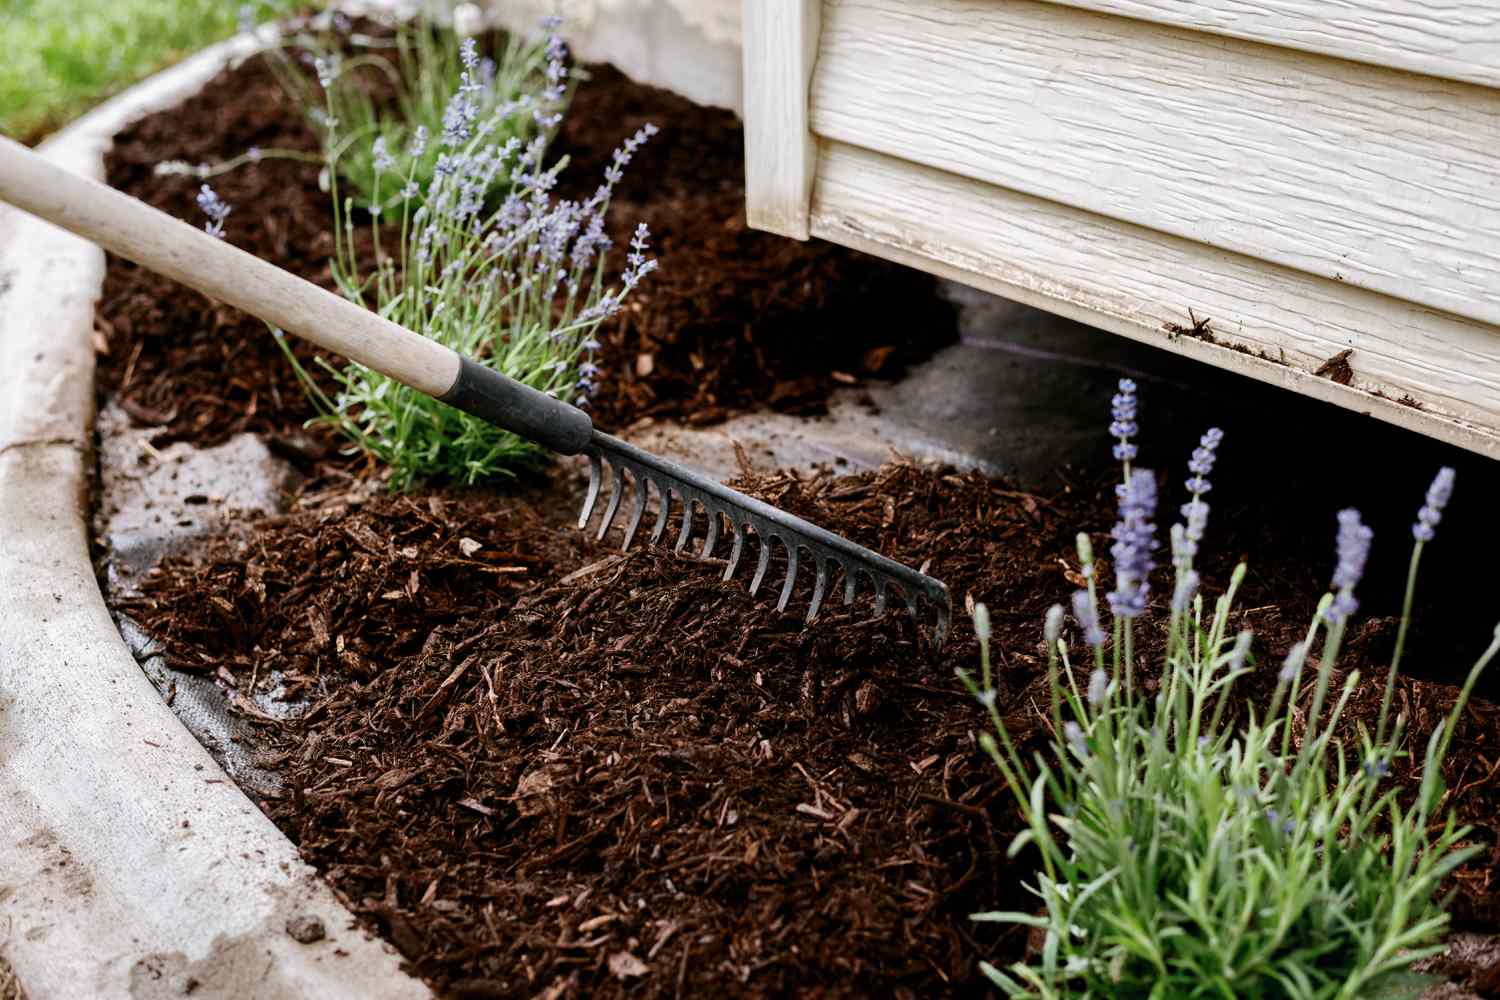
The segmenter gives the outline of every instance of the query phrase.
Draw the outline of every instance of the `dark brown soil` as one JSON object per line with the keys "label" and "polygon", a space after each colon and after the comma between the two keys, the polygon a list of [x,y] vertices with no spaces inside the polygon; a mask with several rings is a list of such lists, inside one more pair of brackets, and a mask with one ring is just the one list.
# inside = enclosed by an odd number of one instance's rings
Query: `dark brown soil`
{"label": "dark brown soil", "polygon": [[[662,90],[635,84],[608,66],[593,66],[579,88],[555,152],[572,157],[563,193],[586,196],[598,184],[614,147],[647,120],[663,128],[629,167],[610,212],[618,265],[636,221],[650,225],[661,268],[639,287],[618,323],[603,331],[605,376],[594,414],[602,427],[618,427],[650,414],[705,424],[765,402],[795,412],[817,412],[837,385],[879,374],[889,376],[956,338],[955,316],[930,277],[821,241],[802,243],[745,229],[741,128],[733,113],[700,107]],[[293,451],[327,452],[333,439],[295,430],[314,413],[263,323],[111,256],[98,323],[106,351],[100,359],[99,386],[142,423],[166,426],[161,438],[212,446],[243,430],[267,433]],[[160,160],[219,163],[251,148],[314,151],[318,142],[260,57],[226,72],[176,109],[148,117],[120,134],[106,164],[109,183],[177,217],[199,222],[197,178],[154,174]],[[224,228],[229,242],[330,288],[329,196],[318,188],[318,166],[286,160],[266,160],[213,178],[213,188],[235,208]]]}
{"label": "dark brown soil", "polygon": [[[1025,907],[1026,864],[1003,857],[1016,820],[994,771],[973,745],[983,719],[952,675],[978,658],[966,615],[940,657],[925,652],[902,614],[872,620],[868,604],[828,611],[809,628],[719,577],[722,568],[644,549],[620,557],[532,514],[538,497],[376,496],[352,508],[333,497],[304,499],[295,515],[264,522],[163,567],[128,608],[186,669],[236,663],[241,686],[274,667],[315,705],[299,722],[270,728],[289,792],[264,806],[358,911],[390,937],[423,975],[452,996],[908,995],[979,991],[975,961],[1016,957],[1024,943],[967,920],[976,909]],[[745,482],[751,492],[912,565],[927,561],[961,601],[971,597],[993,608],[1002,702],[1012,732],[1040,746],[1045,678],[1037,647],[1042,612],[1076,585],[1075,529],[1103,530],[1111,516],[1107,488],[1036,497],[979,477],[895,465],[869,476],[803,481],[784,475]],[[1490,839],[1500,786],[1488,764],[1500,727],[1495,708],[1481,703],[1468,717],[1449,760],[1456,807]],[[1282,579],[1252,577],[1240,602],[1263,657],[1278,659],[1303,628],[1302,609],[1271,606],[1286,593]],[[1453,687],[1404,679],[1399,698],[1420,741],[1452,699]],[[1492,861],[1459,872],[1459,921],[1493,927]],[[1357,637],[1350,665],[1369,667],[1379,621]],[[1227,576],[1234,548],[1215,546],[1205,562],[1209,577]],[[462,537],[481,544],[464,557]]]}

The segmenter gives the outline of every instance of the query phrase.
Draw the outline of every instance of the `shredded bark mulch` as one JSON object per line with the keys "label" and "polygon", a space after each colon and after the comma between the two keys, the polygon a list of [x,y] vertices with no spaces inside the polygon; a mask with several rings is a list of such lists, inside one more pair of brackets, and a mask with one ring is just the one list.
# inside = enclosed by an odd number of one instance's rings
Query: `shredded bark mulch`
{"label": "shredded bark mulch", "polygon": [[[236,686],[285,684],[313,706],[292,723],[265,722],[287,792],[263,805],[358,912],[389,937],[446,996],[926,995],[982,990],[975,962],[1018,957],[1025,941],[967,919],[980,908],[1030,908],[1027,858],[1004,858],[1017,819],[995,772],[973,743],[984,719],[952,674],[977,663],[977,647],[963,611],[941,656],[930,654],[903,613],[873,619],[868,601],[829,609],[804,630],[805,587],[785,615],[721,576],[725,543],[706,564],[647,548],[620,555],[537,517],[535,498],[375,495],[353,504],[333,493],[304,497],[293,515],[256,522],[156,571],[125,610],[166,643],[176,665],[192,670],[231,664]],[[971,597],[992,608],[1001,703],[1012,732],[1035,748],[1047,735],[1044,663],[1038,647],[1041,614],[1078,583],[1073,531],[1104,529],[1111,515],[1107,488],[1039,497],[981,477],[900,464],[854,478],[763,476],[740,483],[756,495],[947,580],[960,604]],[[1449,761],[1455,805],[1491,841],[1500,787],[1489,764],[1500,718],[1483,704],[1468,715]],[[1257,629],[1257,655],[1277,659],[1304,628],[1306,607],[1269,608],[1281,581],[1249,580],[1240,623]],[[1484,859],[1458,873],[1460,923],[1492,927],[1497,899],[1490,889],[1496,859]],[[1452,699],[1453,687],[1406,678],[1398,698],[1420,741]],[[1234,559],[1234,539],[1205,553],[1206,578],[1223,579]],[[1346,665],[1371,666],[1363,639]],[[1161,640],[1148,628],[1142,655]]]}
{"label": "shredded bark mulch", "polygon": [[564,197],[586,198],[606,168],[613,143],[650,121],[663,130],[634,157],[609,212],[612,233],[629,233],[640,220],[650,225],[662,265],[636,292],[620,323],[605,332],[606,377],[594,402],[595,417],[604,426],[623,426],[645,415],[697,424],[713,423],[739,411],[765,406],[792,413],[821,413],[833,388],[873,377],[892,378],[958,337],[953,307],[937,295],[933,277],[816,239],[801,243],[746,227],[742,126],[731,111],[701,107],[666,90],[637,85],[610,66],[590,66],[553,150],[572,159],[561,185]]}
{"label": "shredded bark mulch", "polygon": [[[663,128],[628,168],[609,215],[617,266],[636,222],[647,222],[662,266],[637,289],[621,318],[602,331],[604,379],[594,412],[601,427],[621,427],[647,415],[707,424],[764,402],[794,412],[819,412],[835,387],[876,375],[890,377],[956,338],[955,316],[931,277],[822,241],[799,242],[745,228],[741,127],[732,112],[700,107],[663,90],[636,84],[608,66],[589,66],[553,152],[573,158],[563,178],[565,196],[588,197],[620,142],[648,120]],[[245,430],[268,434],[289,455],[320,457],[331,450],[333,437],[298,429],[314,412],[263,323],[112,256],[97,321],[102,349],[98,385],[142,424],[164,426],[157,443],[183,440],[209,447]],[[177,217],[202,222],[194,200],[202,181],[191,177],[155,175],[158,162],[221,163],[251,149],[316,151],[317,140],[263,58],[255,57],[224,73],[176,108],[147,117],[121,133],[106,161],[108,183]],[[224,227],[230,243],[330,288],[331,210],[314,164],[267,159],[211,179],[214,189],[234,208]],[[315,352],[298,344],[304,361]]]}

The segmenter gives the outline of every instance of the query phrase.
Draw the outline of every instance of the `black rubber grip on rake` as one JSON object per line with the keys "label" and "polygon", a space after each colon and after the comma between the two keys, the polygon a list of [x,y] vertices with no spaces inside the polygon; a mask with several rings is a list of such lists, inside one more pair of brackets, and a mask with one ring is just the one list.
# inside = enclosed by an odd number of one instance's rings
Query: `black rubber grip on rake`
{"label": "black rubber grip on rake", "polygon": [[564,455],[574,455],[583,452],[593,438],[593,425],[587,414],[575,407],[462,356],[460,370],[452,386],[439,398],[444,402]]}

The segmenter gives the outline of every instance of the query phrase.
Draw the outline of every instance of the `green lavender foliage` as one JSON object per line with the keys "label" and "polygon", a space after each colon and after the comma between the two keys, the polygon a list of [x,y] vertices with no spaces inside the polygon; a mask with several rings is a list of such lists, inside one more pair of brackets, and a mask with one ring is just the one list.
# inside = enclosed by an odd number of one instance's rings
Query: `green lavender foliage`
{"label": "green lavender foliage", "polygon": [[[470,74],[481,116],[494,124],[489,139],[502,143],[513,137],[525,144],[554,124],[566,108],[567,90],[547,75],[559,65],[556,35],[527,40],[519,35],[493,37],[491,49],[469,73],[460,52],[468,41],[454,30],[421,17],[396,22],[390,36],[373,36],[356,31],[345,16],[325,15],[305,23],[270,54],[273,67],[322,140],[327,162],[336,163],[345,192],[361,209],[376,205],[393,211],[398,193],[389,182],[394,175],[410,179],[425,189],[431,184],[442,151],[437,144],[413,142],[420,133],[435,137],[444,130],[444,118],[466,73]],[[376,139],[395,161],[394,167],[377,171],[375,161]],[[490,197],[509,190],[509,176],[496,175]],[[376,192],[378,180],[385,180],[384,191]]]}
{"label": "green lavender foliage", "polygon": [[[369,140],[369,209],[358,211],[355,197],[343,195],[337,151],[351,146],[332,132],[330,170],[336,236],[335,279],[345,297],[540,391],[586,408],[599,380],[597,328],[620,309],[631,290],[657,266],[647,255],[649,231],[638,225],[619,284],[606,282],[605,262],[611,243],[604,221],[615,185],[635,151],[657,131],[648,125],[624,141],[596,192],[585,202],[557,201],[549,194],[566,162],[544,163],[547,143],[560,118],[546,92],[526,101],[490,101],[485,80],[472,42],[460,46],[462,71],[449,94],[440,132],[430,136],[419,125],[399,158],[381,135]],[[286,351],[321,415],[314,421],[337,429],[359,450],[391,466],[391,486],[405,490],[428,478],[473,483],[512,475],[546,457],[539,446],[353,362],[342,366],[319,360],[337,384],[331,395]],[[555,98],[566,78],[561,43],[555,35],[543,45],[549,61],[542,87]],[[524,144],[513,118],[524,115],[543,129]],[[357,251],[356,225],[368,225],[372,250],[366,260]],[[395,249],[387,251],[381,237],[392,226],[398,235]],[[492,208],[491,195],[503,181],[512,190]],[[422,182],[423,169],[431,164],[431,181]],[[338,117],[330,95],[326,113]]]}
{"label": "green lavender foliage", "polygon": [[[1033,851],[1041,866],[1032,886],[1039,912],[980,912],[975,920],[1017,924],[1044,932],[1040,955],[1002,971],[984,962],[983,972],[1011,998],[1415,998],[1431,979],[1410,972],[1416,961],[1440,952],[1448,917],[1434,897],[1442,878],[1481,850],[1464,842],[1471,831],[1439,813],[1445,792],[1441,764],[1475,682],[1500,647],[1500,632],[1471,670],[1452,711],[1423,744],[1405,746],[1406,718],[1388,718],[1420,557],[1451,489],[1452,471],[1440,473],[1417,524],[1402,624],[1375,731],[1359,725],[1356,746],[1347,746],[1334,734],[1360,676],[1354,671],[1335,689],[1333,677],[1370,535],[1352,511],[1341,516],[1339,573],[1300,642],[1283,663],[1264,713],[1249,705],[1240,724],[1225,721],[1236,682],[1256,669],[1249,633],[1229,635],[1229,623],[1246,566],[1237,567],[1225,592],[1210,604],[1199,592],[1185,525],[1173,528],[1175,582],[1159,689],[1150,696],[1135,682],[1132,668],[1138,608],[1132,588],[1146,583],[1150,544],[1128,515],[1138,496],[1124,495],[1112,553],[1117,569],[1112,638],[1102,631],[1092,544],[1079,534],[1078,553],[1089,587],[1074,597],[1081,642],[1072,650],[1063,637],[1064,609],[1055,606],[1045,624],[1054,744],[1051,755],[1022,759],[995,704],[986,608],[974,609],[981,654],[980,674],[959,674],[988,711],[994,731],[979,738],[1018,804],[1025,823],[1009,852]],[[1405,792],[1386,779],[1392,759],[1408,752],[1421,760],[1421,787]],[[1206,518],[1206,469],[1195,464],[1183,516],[1201,530]],[[1123,417],[1117,396],[1115,429],[1132,492],[1133,385]],[[1294,740],[1293,710],[1304,685],[1312,686],[1305,733]],[[1316,669],[1308,665],[1308,650],[1321,641]]]}

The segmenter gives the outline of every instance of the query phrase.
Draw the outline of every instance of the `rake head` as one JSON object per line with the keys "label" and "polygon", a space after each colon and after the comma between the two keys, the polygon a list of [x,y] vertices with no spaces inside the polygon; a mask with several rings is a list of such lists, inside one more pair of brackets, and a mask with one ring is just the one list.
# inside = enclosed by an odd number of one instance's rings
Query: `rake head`
{"label": "rake head", "polygon": [[747,535],[753,533],[759,541],[757,565],[749,590],[753,596],[765,581],[774,542],[779,541],[787,556],[787,572],[776,608],[784,612],[791,600],[803,550],[810,554],[817,571],[806,620],[813,621],[823,604],[835,566],[843,571],[844,604],[852,604],[860,590],[859,576],[867,578],[875,596],[875,613],[884,613],[890,590],[898,590],[914,619],[921,620],[920,607],[924,602],[936,612],[934,646],[940,646],[951,623],[951,600],[945,584],[798,518],[596,430],[585,453],[590,460],[590,481],[578,528],[586,529],[601,495],[605,462],[611,467],[612,487],[596,532],[602,541],[621,508],[627,471],[633,483],[633,502],[621,548],[629,548],[643,522],[651,486],[660,500],[650,539],[653,545],[662,539],[671,513],[674,494],[682,509],[682,521],[674,549],[680,553],[685,549],[694,529],[694,503],[700,504],[708,520],[700,558],[708,558],[714,550],[724,520],[733,530],[733,545],[723,578],[731,580],[745,552]]}

